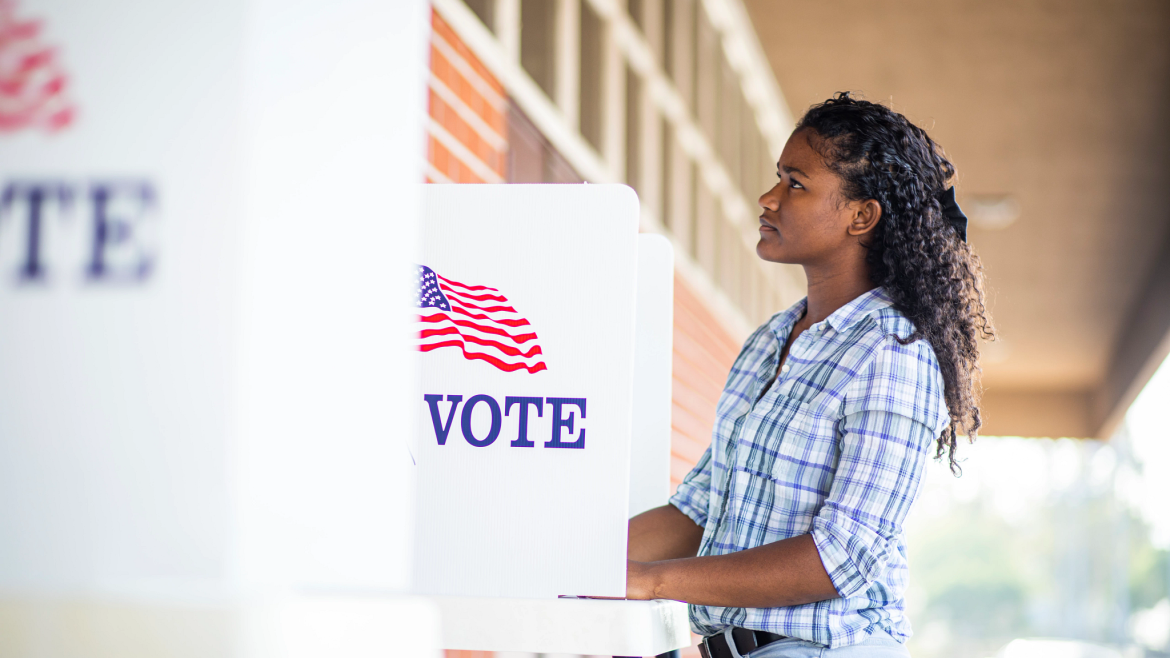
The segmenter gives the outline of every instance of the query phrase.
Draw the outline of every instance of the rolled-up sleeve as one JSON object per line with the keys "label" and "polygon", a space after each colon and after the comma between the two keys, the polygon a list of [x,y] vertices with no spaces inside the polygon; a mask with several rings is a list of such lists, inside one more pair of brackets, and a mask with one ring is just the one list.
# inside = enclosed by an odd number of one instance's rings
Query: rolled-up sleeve
{"label": "rolled-up sleeve", "polygon": [[670,503],[689,517],[698,525],[705,528],[707,523],[711,481],[711,450],[709,446],[694,467],[684,479],[673,496],[669,499]]}
{"label": "rolled-up sleeve", "polygon": [[903,346],[891,337],[878,349],[872,361],[852,383],[845,397],[844,411],[839,427],[840,457],[828,496],[814,519],[811,533],[829,577],[842,598],[858,595],[884,576],[901,535],[903,522],[920,488],[923,472],[931,446],[945,422],[945,408],[940,411],[942,383],[933,352],[925,340]]}

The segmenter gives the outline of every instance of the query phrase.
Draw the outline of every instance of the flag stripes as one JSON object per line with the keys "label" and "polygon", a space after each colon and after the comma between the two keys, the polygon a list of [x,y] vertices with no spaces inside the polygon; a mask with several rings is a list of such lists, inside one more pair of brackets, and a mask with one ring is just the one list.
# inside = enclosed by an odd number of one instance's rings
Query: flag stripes
{"label": "flag stripes", "polygon": [[525,370],[530,373],[547,370],[537,336],[528,320],[519,314],[504,295],[497,289],[480,285],[469,285],[443,277],[426,266],[418,266],[418,305],[420,312],[418,322],[419,350],[426,352],[445,347],[458,347],[467,359],[482,360],[506,372]]}

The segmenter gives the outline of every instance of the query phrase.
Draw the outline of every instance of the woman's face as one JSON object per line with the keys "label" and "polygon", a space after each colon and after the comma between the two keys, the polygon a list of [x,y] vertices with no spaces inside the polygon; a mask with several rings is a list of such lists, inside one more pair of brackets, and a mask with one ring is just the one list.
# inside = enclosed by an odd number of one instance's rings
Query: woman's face
{"label": "woman's face", "polygon": [[761,209],[757,254],[765,261],[806,265],[826,264],[851,252],[858,247],[857,223],[866,203],[846,201],[841,189],[842,180],[824,165],[822,158],[809,143],[809,137],[816,138],[809,130],[795,132],[788,140],[777,164],[779,181],[758,199]]}

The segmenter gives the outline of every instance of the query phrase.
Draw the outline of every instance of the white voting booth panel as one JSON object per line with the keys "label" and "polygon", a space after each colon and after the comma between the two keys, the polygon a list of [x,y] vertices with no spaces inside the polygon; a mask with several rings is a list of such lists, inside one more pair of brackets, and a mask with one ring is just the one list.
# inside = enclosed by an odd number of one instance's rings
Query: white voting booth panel
{"label": "white voting booth panel", "polygon": [[423,0],[188,1],[114,0],[7,0],[0,3],[0,69],[24,54],[41,53],[25,92],[3,91],[0,131],[0,655],[436,655],[438,634],[435,608],[409,597],[412,491],[408,439],[415,381],[409,345],[413,314],[394,301],[407,295],[420,201],[423,96],[429,8]]}
{"label": "white voting booth panel", "polygon": [[624,596],[637,261],[638,199],[629,187],[612,185],[445,185],[426,188],[419,289],[421,394],[416,404],[420,420],[417,444],[418,520],[416,535],[416,590],[428,594],[554,598],[559,595]]}
{"label": "white voting booth panel", "polygon": [[434,186],[427,189],[417,302],[420,316],[421,426],[414,452],[418,462],[419,503],[416,560],[416,589],[437,596],[443,620],[442,646],[454,649],[653,656],[689,644],[686,604],[669,601],[618,601],[556,597],[560,595],[624,596],[626,523],[629,516],[666,502],[669,488],[673,258],[669,241],[658,235],[636,235],[638,202],[625,186],[482,186]]}
{"label": "white voting booth panel", "polygon": [[639,240],[633,403],[629,507],[631,517],[647,510],[667,504],[670,493],[670,455],[672,390],[674,272],[673,249],[668,239],[657,234],[641,234]]}

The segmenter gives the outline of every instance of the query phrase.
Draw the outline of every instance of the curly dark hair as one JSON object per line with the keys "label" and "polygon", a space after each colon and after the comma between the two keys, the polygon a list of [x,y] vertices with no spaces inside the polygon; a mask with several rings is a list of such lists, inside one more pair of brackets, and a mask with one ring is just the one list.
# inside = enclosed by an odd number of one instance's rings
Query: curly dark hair
{"label": "curly dark hair", "polygon": [[867,239],[867,261],[873,283],[886,289],[896,308],[915,324],[913,335],[896,338],[904,344],[926,338],[937,356],[945,388],[945,398],[951,422],[937,440],[936,459],[947,458],[953,473],[961,473],[955,458],[958,434],[966,434],[972,442],[982,424],[979,406],[979,339],[992,340],[996,336],[985,303],[982,266],[979,259],[942,214],[939,196],[948,189],[956,169],[929,135],[902,115],[882,105],[855,98],[843,91],[830,99],[810,108],[797,124],[796,131],[808,130],[816,135],[810,142],[831,169],[843,180],[842,190],[849,201],[875,199],[882,208],[881,220]]}

